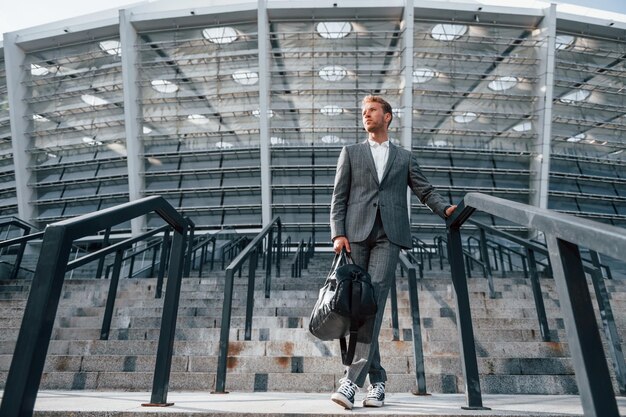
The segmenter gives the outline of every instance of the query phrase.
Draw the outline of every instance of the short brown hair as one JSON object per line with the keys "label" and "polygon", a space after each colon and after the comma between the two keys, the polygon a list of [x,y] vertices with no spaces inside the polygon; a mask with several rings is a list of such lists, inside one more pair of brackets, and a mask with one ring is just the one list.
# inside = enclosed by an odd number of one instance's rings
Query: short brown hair
{"label": "short brown hair", "polygon": [[391,105],[384,99],[380,96],[372,95],[368,95],[362,99],[362,106],[363,106],[367,103],[371,102],[375,102],[381,104],[384,113],[388,113],[391,115],[391,119],[387,125],[388,127],[390,125],[392,120],[393,120],[393,111]]}

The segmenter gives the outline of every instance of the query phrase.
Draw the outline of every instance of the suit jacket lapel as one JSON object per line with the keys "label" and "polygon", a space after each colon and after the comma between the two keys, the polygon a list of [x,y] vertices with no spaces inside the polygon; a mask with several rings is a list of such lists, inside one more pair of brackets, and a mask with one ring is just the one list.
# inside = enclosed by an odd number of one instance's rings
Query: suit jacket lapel
{"label": "suit jacket lapel", "polygon": [[[396,146],[391,143],[389,140],[389,144],[388,157],[387,161],[381,182],[382,184],[386,178],[393,164],[398,151]],[[372,160],[373,162],[373,157]]]}
{"label": "suit jacket lapel", "polygon": [[378,175],[376,169],[375,164],[370,147],[370,146],[367,140],[365,140],[362,145],[361,148],[368,166],[370,172],[373,176],[377,184],[379,183],[378,179]]}

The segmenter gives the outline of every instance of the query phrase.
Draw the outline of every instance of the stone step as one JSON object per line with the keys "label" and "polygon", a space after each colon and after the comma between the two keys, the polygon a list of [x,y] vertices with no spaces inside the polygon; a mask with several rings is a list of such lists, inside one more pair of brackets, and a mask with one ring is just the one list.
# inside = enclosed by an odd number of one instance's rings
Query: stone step
{"label": "stone step", "polygon": [[[230,341],[229,348],[230,356],[284,356],[296,352],[300,356],[318,356],[339,355],[339,344],[335,342],[322,342],[309,335],[307,340],[285,341]],[[147,352],[156,352],[157,340],[50,340],[48,354],[56,355],[75,354],[87,355],[114,354],[143,354]],[[566,342],[517,341],[505,343],[486,341],[477,341],[477,355],[483,357],[510,357],[516,355],[520,357],[565,357],[569,355]],[[175,353],[183,355],[218,355],[219,340],[196,341],[177,340],[174,344]],[[430,341],[423,346],[424,356],[459,356],[459,343],[446,341]],[[384,341],[379,341],[381,350],[388,356],[413,356],[413,347],[411,342],[403,341]],[[12,341],[0,341],[0,354],[12,354],[16,343]]]}
{"label": "stone step", "polygon": [[[331,392],[339,386],[340,373],[229,373],[226,378],[226,391],[255,392],[275,391],[288,392],[315,392],[326,393]],[[54,372],[42,374],[40,389],[151,391],[154,372]],[[574,375],[480,375],[481,390],[485,394],[494,394],[515,392],[519,394],[533,394],[558,395],[578,393]],[[195,372],[170,372],[169,391],[203,391],[207,392],[215,390],[216,373]],[[428,392],[449,393],[460,393],[465,391],[462,376],[454,374],[435,374],[425,376]],[[413,375],[388,373],[387,393],[412,392],[417,385]],[[4,384],[6,373],[0,371],[0,384]]]}

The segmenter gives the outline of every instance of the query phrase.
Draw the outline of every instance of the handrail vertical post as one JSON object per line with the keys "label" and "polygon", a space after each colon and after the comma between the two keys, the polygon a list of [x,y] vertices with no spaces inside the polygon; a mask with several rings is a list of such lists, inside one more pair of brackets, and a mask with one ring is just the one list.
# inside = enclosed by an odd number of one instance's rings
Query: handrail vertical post
{"label": "handrail vertical post", "polygon": [[622,395],[626,394],[626,366],[620,342],[620,338],[616,326],[607,290],[602,275],[600,260],[598,253],[594,251],[590,251],[591,261],[595,268],[591,275],[595,293],[606,338],[608,341],[608,346],[614,369],[619,391]]}
{"label": "handrail vertical post", "polygon": [[72,240],[68,238],[65,227],[48,226],[45,231],[41,252],[46,255],[39,258],[24,313],[9,372],[6,380],[0,412],[3,417],[27,417],[32,416],[37,394],[40,384],[51,335],[56,314],[63,285],[66,267],[69,258]]}
{"label": "handrail vertical post", "polygon": [[[105,260],[105,257],[102,257],[98,262],[96,277],[98,279],[102,278],[102,274]],[[111,229],[110,227],[106,228],[103,239],[102,244],[103,248],[104,247],[108,246],[110,237],[110,233]]]}
{"label": "handrail vertical post", "polygon": [[100,340],[108,340],[113,312],[117,291],[122,262],[123,252],[121,249],[116,252],[112,275],[111,279],[109,283],[109,287],[103,319],[100,335]]}
{"label": "handrail vertical post", "polygon": [[149,404],[167,405],[172,404],[167,402],[171,366],[174,344],[176,325],[182,280],[182,275],[185,259],[185,253],[188,225],[184,224],[182,230],[174,233],[171,248],[171,252],[166,291],[163,307],[160,332],[158,344],[151,399]]}
{"label": "handrail vertical post", "polygon": [[234,279],[234,269],[227,269],[225,277],[224,296],[220,333],[218,360],[218,364],[216,374],[216,380],[215,393],[226,393],[225,388],[225,383],[227,363],[227,359],[229,344],[229,336],[231,315]]}
{"label": "handrail vertical post", "polygon": [[210,270],[213,271],[214,265],[215,253],[216,243],[216,239],[214,236],[212,239],[212,246],[211,259],[211,263]]}
{"label": "handrail vertical post", "polygon": [[619,413],[602,344],[579,250],[578,245],[558,238],[553,235],[546,235],[550,257],[552,261],[553,273],[558,293],[567,334],[568,343],[578,385],[585,417],[618,417]]}
{"label": "handrail vertical post", "polygon": [[251,341],[252,320],[254,305],[255,279],[258,261],[259,249],[254,249],[249,259],[248,268],[248,283],[246,305],[244,340]]}
{"label": "handrail vertical post", "polygon": [[480,239],[479,243],[480,247],[480,251],[486,275],[488,281],[488,285],[490,298],[495,298],[495,288],[492,273],[487,245],[487,241],[485,231],[484,229],[479,227]]}
{"label": "handrail vertical post", "polygon": [[186,251],[184,271],[183,274],[184,277],[189,277],[191,270],[191,260],[193,251],[195,230],[195,225],[189,217],[185,217],[185,219],[189,225]]}
{"label": "handrail vertical post", "polygon": [[[16,257],[15,262],[12,269],[9,280],[13,280],[17,278],[23,257],[26,248],[27,242],[25,241],[20,244]],[[22,236],[25,236],[29,234],[31,229],[29,226],[24,225],[22,226],[23,232]],[[7,233],[8,235],[8,228]]]}
{"label": "handrail vertical post", "polygon": [[409,297],[412,322],[412,329],[416,378],[417,390],[412,393],[416,395],[427,395],[425,376],[425,371],[421,329],[418,292],[417,280],[415,270],[415,268],[409,268],[407,273]]}
{"label": "handrail vertical post", "polygon": [[547,342],[551,340],[549,327],[547,317],[543,300],[542,291],[539,279],[536,260],[534,250],[527,247],[526,250],[528,260],[531,286],[538,318],[540,330],[542,336],[542,340]]}
{"label": "handrail vertical post", "polygon": [[269,231],[267,238],[268,245],[267,246],[267,260],[265,270],[265,298],[270,298],[271,284],[271,273],[272,265],[271,261],[272,257],[272,244],[271,244],[273,237],[273,226]]}
{"label": "handrail vertical post", "polygon": [[[281,252],[282,239],[281,241],[282,231],[282,224],[280,219],[281,218],[277,219],[277,242],[278,246],[277,249],[277,253]],[[277,256],[276,263],[276,276],[280,278],[280,273],[281,261],[280,256]]]}
{"label": "handrail vertical post", "polygon": [[161,298],[166,265],[168,248],[169,248],[170,232],[167,228],[164,233],[163,239],[161,247],[161,252],[159,269],[159,273],[157,279],[157,283],[155,291],[155,298]]}
{"label": "handrail vertical post", "polygon": [[448,256],[450,265],[453,284],[456,295],[456,318],[460,341],[461,358],[463,371],[465,382],[465,390],[467,402],[467,407],[461,407],[467,409],[484,409],[482,402],[482,397],[476,355],[474,335],[471,314],[467,281],[464,266],[462,239],[459,226],[450,226],[448,229]]}
{"label": "handrail vertical post", "polygon": [[393,341],[400,341],[399,332],[398,307],[397,294],[397,280],[394,274],[392,285],[390,286],[391,308],[392,323],[393,335]]}

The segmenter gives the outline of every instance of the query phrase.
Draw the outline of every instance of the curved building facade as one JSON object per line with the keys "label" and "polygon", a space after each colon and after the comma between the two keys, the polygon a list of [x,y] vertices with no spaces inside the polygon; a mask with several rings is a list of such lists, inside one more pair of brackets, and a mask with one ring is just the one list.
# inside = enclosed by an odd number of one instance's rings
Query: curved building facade
{"label": "curved building facade", "polygon": [[[375,1],[293,2],[260,0],[254,3],[212,2],[154,2],[5,34],[0,61],[0,212],[42,225],[150,195],[161,195],[194,220],[198,229],[215,230],[227,227],[255,230],[279,215],[289,234],[298,238],[317,233],[316,241],[328,241],[329,208],[336,160],[342,146],[366,139],[360,121],[360,101],[367,94],[383,95],[393,106],[392,141],[416,153],[426,175],[451,202],[458,202],[467,191],[477,191],[626,227],[626,15],[594,16],[575,14],[562,7],[510,8],[471,2],[438,2],[388,1],[384,7]],[[416,232],[427,236],[442,232],[445,225],[413,197],[410,217]],[[123,226],[119,231],[141,230],[156,225],[157,216]]]}

